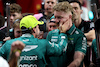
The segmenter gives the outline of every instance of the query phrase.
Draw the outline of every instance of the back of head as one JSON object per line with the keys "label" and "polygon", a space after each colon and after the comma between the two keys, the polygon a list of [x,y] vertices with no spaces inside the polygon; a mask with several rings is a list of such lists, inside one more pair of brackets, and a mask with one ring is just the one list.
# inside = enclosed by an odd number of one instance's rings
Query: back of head
{"label": "back of head", "polygon": [[13,13],[18,12],[16,13],[21,13],[22,9],[20,5],[15,3],[12,3],[10,6],[10,12]]}
{"label": "back of head", "polygon": [[31,33],[31,30],[39,24],[40,25],[44,24],[44,22],[42,20],[41,22],[36,19],[33,15],[30,15],[23,17],[20,22],[20,29],[22,30],[22,34],[23,32],[26,33]]}

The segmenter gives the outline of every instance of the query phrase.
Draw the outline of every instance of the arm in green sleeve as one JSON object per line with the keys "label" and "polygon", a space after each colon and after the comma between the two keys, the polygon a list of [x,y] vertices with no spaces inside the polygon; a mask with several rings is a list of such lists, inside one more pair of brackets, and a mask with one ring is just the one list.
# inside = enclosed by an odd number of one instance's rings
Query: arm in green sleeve
{"label": "arm in green sleeve", "polygon": [[50,31],[47,36],[46,39],[46,40],[50,41],[52,35],[51,31]]}
{"label": "arm in green sleeve", "polygon": [[47,54],[49,55],[53,55],[57,56],[62,54],[62,53],[66,51],[67,47],[68,42],[67,44],[68,38],[67,40],[67,35],[63,33],[62,32],[59,36],[59,43],[57,44],[53,42],[52,44],[49,40],[49,45],[47,47]]}
{"label": "arm in green sleeve", "polygon": [[9,46],[8,48],[6,43],[1,47],[0,52],[0,57],[1,55],[4,59],[8,60],[8,55],[9,57],[8,50]]}

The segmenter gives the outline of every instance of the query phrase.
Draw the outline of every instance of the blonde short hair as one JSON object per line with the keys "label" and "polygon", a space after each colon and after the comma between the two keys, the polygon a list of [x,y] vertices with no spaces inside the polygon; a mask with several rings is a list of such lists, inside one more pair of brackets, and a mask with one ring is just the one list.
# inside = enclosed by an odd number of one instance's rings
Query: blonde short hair
{"label": "blonde short hair", "polygon": [[66,13],[70,11],[72,14],[72,20],[74,20],[74,16],[75,16],[73,9],[73,7],[68,3],[70,2],[65,1],[64,2],[60,2],[53,7],[53,11],[61,11],[66,12]]}

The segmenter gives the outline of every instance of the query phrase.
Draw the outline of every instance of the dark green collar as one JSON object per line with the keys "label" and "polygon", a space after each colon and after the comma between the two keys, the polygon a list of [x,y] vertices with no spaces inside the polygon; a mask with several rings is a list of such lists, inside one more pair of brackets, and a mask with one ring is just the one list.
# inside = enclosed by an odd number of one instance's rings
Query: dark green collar
{"label": "dark green collar", "polygon": [[76,29],[75,25],[73,23],[72,27],[65,33],[72,35]]}

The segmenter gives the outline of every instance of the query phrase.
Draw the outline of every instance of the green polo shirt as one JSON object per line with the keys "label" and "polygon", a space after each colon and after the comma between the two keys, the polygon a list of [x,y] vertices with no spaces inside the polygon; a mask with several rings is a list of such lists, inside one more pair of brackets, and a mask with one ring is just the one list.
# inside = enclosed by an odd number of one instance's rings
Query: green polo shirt
{"label": "green polo shirt", "polygon": [[[62,53],[64,54],[58,57],[49,57],[50,61],[48,62],[48,66],[51,67],[66,67],[73,61],[74,53],[77,51],[81,52],[85,55],[86,54],[87,46],[87,41],[85,35],[84,37],[84,33],[83,33],[78,29],[76,28],[74,24],[73,25],[66,33],[66,34],[68,37],[68,42],[67,51],[64,53]],[[52,42],[57,43],[59,42],[59,37],[58,37],[60,33],[59,29],[55,29],[55,30],[49,32],[47,38],[46,37],[47,40]]]}
{"label": "green polo shirt", "polygon": [[96,40],[95,38],[92,42],[92,47],[91,45],[92,49],[92,52],[94,52],[97,58],[97,47]]}
{"label": "green polo shirt", "polygon": [[20,64],[17,66],[22,67],[45,67],[46,64],[45,55],[52,56],[53,55],[54,56],[58,56],[62,54],[66,51],[67,42],[67,38],[66,34],[62,33],[58,36],[60,38],[59,43],[55,44],[55,43],[48,42],[45,38],[45,41],[44,39],[40,39],[40,40],[36,38],[34,38],[34,36],[30,34],[25,34],[20,37],[15,39],[9,40],[4,44],[0,50],[0,54],[3,58],[8,59],[9,59],[10,49],[11,49],[11,45],[13,42],[18,40],[23,42],[25,44],[25,48],[23,49],[20,57],[19,62],[18,64]]}

